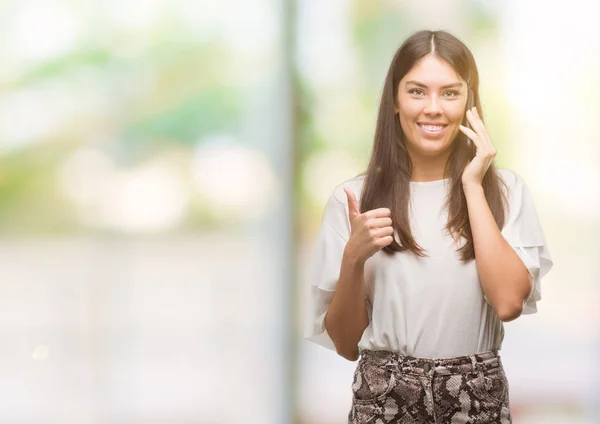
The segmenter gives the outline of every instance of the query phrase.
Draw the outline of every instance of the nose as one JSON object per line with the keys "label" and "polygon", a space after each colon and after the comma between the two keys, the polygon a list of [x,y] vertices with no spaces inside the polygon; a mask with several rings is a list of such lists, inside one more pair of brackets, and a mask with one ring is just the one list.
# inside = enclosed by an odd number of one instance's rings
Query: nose
{"label": "nose", "polygon": [[438,115],[442,113],[442,110],[436,96],[432,96],[427,103],[423,112],[427,115]]}

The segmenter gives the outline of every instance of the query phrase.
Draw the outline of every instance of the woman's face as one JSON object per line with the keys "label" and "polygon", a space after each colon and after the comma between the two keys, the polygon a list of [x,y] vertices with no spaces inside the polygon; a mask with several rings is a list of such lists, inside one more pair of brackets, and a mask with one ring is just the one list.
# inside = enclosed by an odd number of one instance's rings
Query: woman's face
{"label": "woman's face", "polygon": [[463,121],[465,115],[468,92],[467,86],[465,82],[448,63],[434,55],[429,54],[418,61],[399,83],[398,87],[396,112],[399,116],[400,121],[409,153],[421,156],[435,156],[448,150],[459,131],[459,126]]}

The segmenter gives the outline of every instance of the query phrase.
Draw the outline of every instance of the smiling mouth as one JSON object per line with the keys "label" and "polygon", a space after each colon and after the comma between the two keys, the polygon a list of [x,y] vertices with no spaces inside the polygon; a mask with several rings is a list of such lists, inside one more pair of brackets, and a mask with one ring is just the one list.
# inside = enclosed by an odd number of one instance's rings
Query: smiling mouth
{"label": "smiling mouth", "polygon": [[419,128],[420,128],[423,135],[428,138],[438,138],[442,136],[445,132],[447,125],[442,125],[424,124],[418,123]]}
{"label": "smiling mouth", "polygon": [[418,123],[419,126],[424,129],[432,132],[444,130],[443,129],[447,126],[443,125],[436,125],[422,124]]}

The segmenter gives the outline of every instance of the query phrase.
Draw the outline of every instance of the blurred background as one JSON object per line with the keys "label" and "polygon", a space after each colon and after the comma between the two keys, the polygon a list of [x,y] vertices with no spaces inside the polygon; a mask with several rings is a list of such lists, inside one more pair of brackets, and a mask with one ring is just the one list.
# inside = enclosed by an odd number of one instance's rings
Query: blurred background
{"label": "blurred background", "polygon": [[598,2],[578,0],[556,2],[504,0],[359,1],[355,0],[131,0],[3,0],[0,7],[0,423],[343,424],[351,403],[351,379],[356,365],[302,338],[309,283],[304,277],[327,198],[336,185],[364,170],[369,156],[379,97],[389,62],[404,38],[422,28],[450,30],[469,45],[478,63],[486,124],[498,151],[495,165],[517,171],[531,188],[555,265],[544,281],[538,313],[508,323],[501,353],[510,384],[510,398],[514,423],[600,423],[600,242],[600,143],[595,127],[600,111],[600,38],[597,28]]}

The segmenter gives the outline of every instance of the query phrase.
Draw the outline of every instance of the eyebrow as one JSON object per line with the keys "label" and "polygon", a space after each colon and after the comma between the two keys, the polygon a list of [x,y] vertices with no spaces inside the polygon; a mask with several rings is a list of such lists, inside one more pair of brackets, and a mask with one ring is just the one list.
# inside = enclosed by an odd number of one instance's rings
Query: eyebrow
{"label": "eyebrow", "polygon": [[[445,85],[441,87],[442,89],[458,87],[462,87],[462,83],[458,82],[454,83],[453,83]],[[420,87],[425,88],[427,88],[428,87],[424,84],[420,82],[412,80],[406,82],[407,86],[409,84],[413,84]]]}

